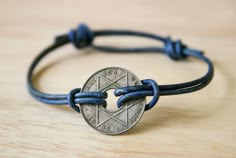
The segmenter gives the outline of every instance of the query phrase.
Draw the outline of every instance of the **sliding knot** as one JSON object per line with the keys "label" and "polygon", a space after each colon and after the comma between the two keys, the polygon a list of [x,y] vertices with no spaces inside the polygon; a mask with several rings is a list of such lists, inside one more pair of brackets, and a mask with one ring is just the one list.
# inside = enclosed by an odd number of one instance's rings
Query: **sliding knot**
{"label": "sliding knot", "polygon": [[175,60],[183,59],[184,58],[188,56],[185,53],[185,49],[188,47],[184,44],[183,44],[181,40],[178,40],[174,41],[169,37],[167,37],[165,42],[164,49],[165,53],[171,58]]}
{"label": "sliding knot", "polygon": [[68,35],[69,40],[74,44],[76,48],[82,48],[87,46],[91,44],[93,40],[93,33],[89,28],[88,26],[84,24],[80,24],[76,30],[71,30]]}

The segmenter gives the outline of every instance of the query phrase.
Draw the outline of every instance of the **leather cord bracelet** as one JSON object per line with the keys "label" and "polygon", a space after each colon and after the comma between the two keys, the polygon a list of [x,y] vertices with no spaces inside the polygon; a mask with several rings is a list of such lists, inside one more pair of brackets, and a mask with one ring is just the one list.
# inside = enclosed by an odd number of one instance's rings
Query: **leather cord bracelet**
{"label": "leather cord bracelet", "polygon": [[[124,30],[98,30],[92,31],[84,24],[80,24],[77,29],[73,30],[66,34],[56,37],[54,43],[44,50],[35,58],[30,66],[27,76],[27,84],[29,92],[35,99],[46,104],[61,105],[68,105],[77,112],[81,112],[87,123],[92,127],[102,133],[107,134],[117,134],[122,133],[133,127],[140,119],[144,111],[150,110],[157,103],[159,96],[172,95],[176,95],[193,92],[201,89],[208,85],[213,78],[214,70],[212,62],[201,51],[190,48],[179,40],[174,41],[169,37],[163,37],[156,35],[143,32]],[[139,80],[135,75],[126,69],[115,67],[111,67],[100,70],[91,76],[86,82],[82,89],[80,88],[76,88],[72,90],[67,94],[50,94],[41,92],[34,87],[33,82],[33,77],[34,71],[39,62],[50,53],[58,48],[69,43],[73,43],[76,48],[81,49],[85,47],[90,47],[97,50],[114,53],[123,53],[160,52],[164,53],[174,60],[183,60],[189,57],[196,58],[204,62],[208,65],[208,70],[205,75],[192,81],[182,83],[165,85],[159,85],[152,79]],[[101,36],[134,36],[148,38],[161,42],[165,46],[161,47],[151,47],[125,48],[106,46],[96,45],[93,43],[94,39]],[[111,89],[115,89],[114,94],[119,98],[117,102],[118,111],[110,111],[106,109],[107,102],[106,101],[107,95],[106,91]],[[153,96],[150,102],[146,104],[145,98],[148,96]]]}

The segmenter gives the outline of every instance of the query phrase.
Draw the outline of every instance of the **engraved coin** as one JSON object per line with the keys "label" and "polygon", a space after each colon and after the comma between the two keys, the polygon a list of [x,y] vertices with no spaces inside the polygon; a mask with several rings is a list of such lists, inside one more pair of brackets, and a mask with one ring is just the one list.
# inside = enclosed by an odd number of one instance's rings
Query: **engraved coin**
{"label": "engraved coin", "polygon": [[[141,98],[126,102],[122,107],[115,111],[110,111],[102,106],[100,105],[95,105],[81,104],[80,106],[81,112],[84,118],[89,125],[101,133],[114,135],[115,134],[119,134],[124,132],[135,126],[142,116],[144,112],[146,102],[145,98]],[[122,68],[114,67],[109,67],[111,68],[106,68],[96,72],[87,80],[83,87],[81,91],[85,92],[100,91],[105,92],[109,90],[128,86],[137,85],[141,85],[141,81],[131,72]],[[116,106],[115,104],[111,106]]]}

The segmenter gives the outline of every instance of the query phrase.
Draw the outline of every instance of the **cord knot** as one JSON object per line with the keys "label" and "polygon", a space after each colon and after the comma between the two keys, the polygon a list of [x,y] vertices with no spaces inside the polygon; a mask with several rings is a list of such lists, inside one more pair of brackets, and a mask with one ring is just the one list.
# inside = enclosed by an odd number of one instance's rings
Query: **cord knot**
{"label": "cord knot", "polygon": [[165,42],[164,45],[165,43],[164,49],[165,53],[171,58],[175,60],[177,60],[182,59],[187,57],[186,53],[185,55],[185,49],[188,47],[184,44],[183,44],[181,40],[178,40],[174,41],[169,37],[167,37]]}
{"label": "cord knot", "polygon": [[93,37],[93,32],[90,30],[88,26],[84,24],[80,24],[77,29],[73,30],[72,30],[68,33],[68,37],[70,41],[74,44],[76,48],[82,48],[87,46],[91,44],[93,40],[94,36]]}

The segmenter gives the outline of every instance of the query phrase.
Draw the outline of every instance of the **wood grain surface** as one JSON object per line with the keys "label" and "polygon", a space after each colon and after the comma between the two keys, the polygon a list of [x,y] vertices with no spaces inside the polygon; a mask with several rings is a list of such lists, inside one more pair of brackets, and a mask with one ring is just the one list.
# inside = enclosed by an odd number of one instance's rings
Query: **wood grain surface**
{"label": "wood grain surface", "polygon": [[[24,158],[35,157],[130,157],[172,157],[211,158],[236,157],[236,90],[236,75],[235,71],[236,53],[236,1],[224,0],[201,0],[197,1],[183,0],[176,1],[158,0],[114,1],[108,0],[97,1],[63,0],[54,1],[44,0],[39,1],[33,0],[0,0],[0,149],[0,158],[20,157]],[[94,130],[88,125],[80,114],[65,106],[52,106],[43,104],[36,101],[28,94],[26,87],[26,73],[31,61],[38,53],[52,42],[55,36],[66,32],[70,29],[76,27],[79,22],[87,23],[92,29],[115,28],[140,30],[159,34],[165,36],[170,35],[175,39],[180,38],[191,47],[205,50],[206,54],[213,62],[215,66],[215,75],[211,84],[203,90],[194,93],[176,96],[161,97],[157,105],[151,110],[145,113],[138,125],[125,134],[114,136],[103,135]],[[177,83],[192,80],[203,75],[207,69],[206,65],[196,60],[191,59],[180,62],[174,62],[165,55],[156,53],[130,54],[109,54],[89,49],[76,50],[73,46],[69,45],[53,53],[39,65],[35,79],[35,84],[42,91],[52,93],[68,93],[71,89],[82,86],[89,76],[99,69],[111,66],[119,66],[130,70],[141,79],[151,78],[156,80],[159,84]],[[152,45],[159,43],[153,41],[134,38],[111,38],[97,38],[96,43],[118,46],[129,46]],[[108,96],[109,109],[114,107],[116,97]]]}

